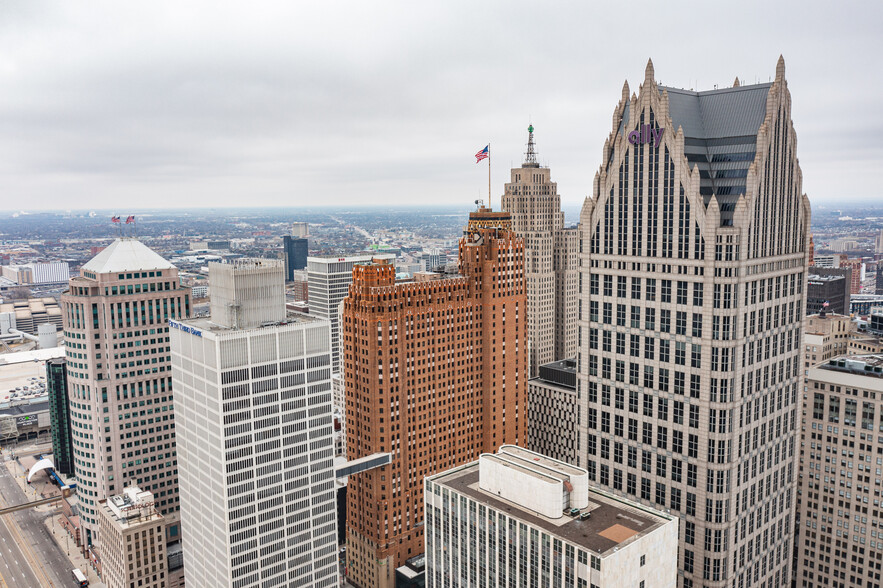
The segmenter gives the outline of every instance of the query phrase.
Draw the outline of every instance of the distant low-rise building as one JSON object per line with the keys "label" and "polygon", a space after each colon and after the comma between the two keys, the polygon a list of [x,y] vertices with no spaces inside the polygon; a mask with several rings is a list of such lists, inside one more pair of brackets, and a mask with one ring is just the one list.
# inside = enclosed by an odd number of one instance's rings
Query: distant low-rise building
{"label": "distant low-rise building", "polygon": [[70,278],[70,271],[68,262],[58,261],[60,262],[38,262],[20,265],[2,266],[2,273],[3,276],[21,285],[35,285],[59,283],[66,283]]}
{"label": "distant low-rise building", "polygon": [[63,322],[61,309],[56,299],[51,297],[43,298],[32,298],[21,300],[14,300],[0,304],[0,335],[4,335],[11,330],[18,330],[33,335],[37,335],[41,324],[51,324],[61,331]]}
{"label": "distant low-rise building", "polygon": [[231,241],[227,240],[204,240],[202,241],[192,241],[189,245],[191,251],[224,250],[231,250]]}

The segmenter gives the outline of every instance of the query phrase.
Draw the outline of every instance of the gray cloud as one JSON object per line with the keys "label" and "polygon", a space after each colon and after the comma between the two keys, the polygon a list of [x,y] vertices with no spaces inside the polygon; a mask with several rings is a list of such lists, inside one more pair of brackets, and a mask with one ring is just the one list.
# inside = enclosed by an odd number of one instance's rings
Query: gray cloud
{"label": "gray cloud", "polygon": [[624,78],[637,91],[647,57],[653,57],[658,80],[667,85],[701,89],[730,84],[737,74],[745,84],[770,79],[780,52],[785,55],[806,190],[814,200],[877,197],[883,148],[876,138],[883,120],[874,98],[880,91],[872,61],[883,45],[875,28],[883,11],[876,3],[842,2],[836,15],[822,2],[741,2],[738,7],[679,2],[640,4],[627,10],[613,3],[459,2],[428,4],[412,2],[230,3],[205,2],[80,3],[24,1],[0,3],[0,208],[29,208],[344,204],[467,203],[487,190],[486,166],[473,164],[472,154],[491,140],[495,203],[511,166],[521,162],[528,118],[536,125],[540,159],[549,165],[566,201],[579,202],[589,191]]}

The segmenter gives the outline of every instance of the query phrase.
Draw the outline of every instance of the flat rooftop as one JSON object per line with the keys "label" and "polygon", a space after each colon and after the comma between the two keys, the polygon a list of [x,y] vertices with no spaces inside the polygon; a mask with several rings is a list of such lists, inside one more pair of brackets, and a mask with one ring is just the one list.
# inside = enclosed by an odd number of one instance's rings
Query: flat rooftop
{"label": "flat rooftop", "polygon": [[817,367],[821,369],[859,374],[871,377],[883,378],[883,355],[877,354],[869,354],[865,355],[846,355],[835,358]]}
{"label": "flat rooftop", "polygon": [[669,522],[671,518],[661,514],[656,514],[642,507],[611,496],[594,489],[589,489],[589,506],[579,512],[591,512],[591,518],[581,520],[578,516],[572,517],[567,514],[558,519],[550,519],[513,502],[503,499],[479,488],[479,466],[477,462],[435,477],[431,481],[469,497],[496,510],[586,549],[600,556],[617,547],[645,535]]}
{"label": "flat rooftop", "polygon": [[[45,399],[47,397],[45,362],[32,360],[7,364],[0,363],[0,405],[11,401],[30,400],[41,397]],[[29,390],[24,390],[25,386]]]}
{"label": "flat rooftop", "polygon": [[217,333],[227,333],[239,331],[250,331],[282,325],[305,323],[313,323],[325,320],[318,317],[290,310],[286,310],[286,319],[282,321],[264,324],[258,327],[254,327],[249,329],[235,329],[213,323],[210,316],[189,319],[178,321],[170,320],[170,327],[175,328],[175,324],[183,325],[199,331]]}

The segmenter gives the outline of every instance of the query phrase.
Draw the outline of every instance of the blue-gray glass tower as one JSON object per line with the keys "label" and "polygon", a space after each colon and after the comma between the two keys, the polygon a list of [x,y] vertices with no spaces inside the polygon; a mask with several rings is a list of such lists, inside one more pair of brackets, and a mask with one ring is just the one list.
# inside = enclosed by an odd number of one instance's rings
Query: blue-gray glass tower
{"label": "blue-gray glass tower", "polygon": [[301,270],[306,268],[308,252],[308,239],[304,238],[299,238],[285,235],[283,238],[283,246],[285,254],[286,266],[286,281],[292,281],[294,278],[294,270]]}

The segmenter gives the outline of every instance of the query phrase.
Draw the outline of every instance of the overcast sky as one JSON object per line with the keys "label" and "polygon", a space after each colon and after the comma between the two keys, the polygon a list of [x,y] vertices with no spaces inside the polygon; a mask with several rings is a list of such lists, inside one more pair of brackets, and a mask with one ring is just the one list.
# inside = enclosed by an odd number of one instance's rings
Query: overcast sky
{"label": "overcast sky", "polygon": [[521,164],[529,122],[534,123],[540,160],[549,166],[566,203],[578,203],[588,194],[624,79],[637,92],[648,57],[653,59],[657,80],[666,85],[700,89],[770,80],[780,54],[784,54],[806,191],[812,200],[865,199],[883,203],[883,114],[878,66],[883,44],[881,2],[757,1],[721,2],[530,2],[477,0],[433,2],[201,2],[46,2],[35,0],[0,0],[0,209],[130,208],[188,206],[284,206],[378,204],[462,204],[487,195],[487,166],[474,163],[474,153],[491,141],[494,207],[512,166]]}

